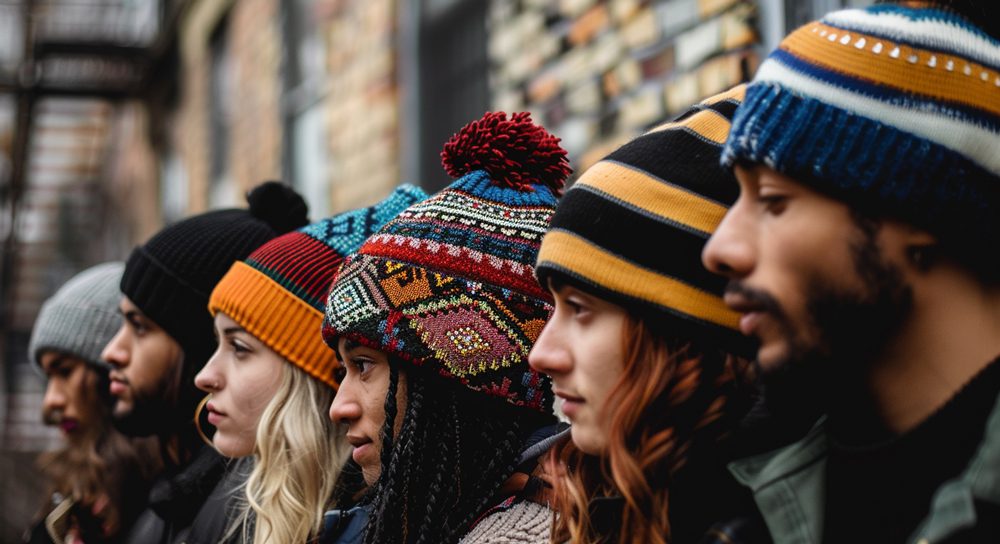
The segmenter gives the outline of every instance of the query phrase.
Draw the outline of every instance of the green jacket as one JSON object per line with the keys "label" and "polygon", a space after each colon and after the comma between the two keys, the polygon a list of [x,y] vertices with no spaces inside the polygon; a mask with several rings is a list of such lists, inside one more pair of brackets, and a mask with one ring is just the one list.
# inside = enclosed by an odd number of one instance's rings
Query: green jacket
{"label": "green jacket", "polygon": [[[824,512],[826,463],[828,443],[823,419],[802,440],[781,449],[730,463],[729,468],[738,481],[752,490],[757,505],[776,544],[818,544],[822,541]],[[931,544],[944,542],[958,531],[975,526],[977,522],[976,500],[1000,506],[1000,400],[989,417],[982,442],[965,470],[957,477],[942,484],[935,492],[929,514],[908,539],[912,544]]]}

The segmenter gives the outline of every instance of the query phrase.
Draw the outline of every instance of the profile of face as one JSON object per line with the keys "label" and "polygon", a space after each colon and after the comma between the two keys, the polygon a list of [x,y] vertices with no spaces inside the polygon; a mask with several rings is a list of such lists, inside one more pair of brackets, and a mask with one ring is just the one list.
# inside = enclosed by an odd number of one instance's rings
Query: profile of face
{"label": "profile of face", "polygon": [[220,312],[215,316],[214,327],[218,342],[218,347],[208,362],[195,377],[195,386],[212,396],[206,406],[209,422],[217,428],[212,439],[214,447],[222,454],[232,458],[244,457],[252,454],[255,446],[257,427],[263,412],[280,387],[283,365],[287,364],[284,359],[227,315]]}
{"label": "profile of face", "polygon": [[[381,470],[382,430],[386,420],[385,406],[390,383],[391,370],[388,355],[384,352],[357,344],[341,337],[337,345],[337,353],[342,365],[340,384],[330,408],[329,416],[332,421],[347,427],[347,439],[352,448],[352,458],[361,468],[364,480],[370,486],[378,480]],[[396,417],[393,423],[394,435],[398,435],[406,409],[406,373],[401,371],[398,375],[396,398]]]}
{"label": "profile of face", "polygon": [[563,412],[572,423],[571,436],[574,443],[584,454],[601,455],[607,447],[610,424],[606,402],[613,387],[618,383],[624,368],[623,332],[627,315],[624,308],[589,294],[570,285],[550,283],[549,288],[555,299],[554,312],[529,354],[529,364],[534,370],[549,375],[553,381],[554,394],[561,400]]}
{"label": "profile of face", "polygon": [[[885,345],[911,308],[912,292],[904,276],[905,248],[902,224],[887,220],[871,221],[852,211],[846,204],[815,191],[770,168],[761,166],[737,166],[735,171],[741,194],[705,247],[702,258],[707,268],[730,279],[725,296],[726,304],[742,314],[739,325],[742,333],[759,338],[758,362],[764,375],[786,373],[797,365],[812,365],[814,373],[840,371],[869,363]],[[829,368],[814,368],[821,363]]]}
{"label": "profile of face", "polygon": [[183,362],[183,351],[179,343],[148,317],[128,297],[124,297],[118,306],[124,322],[115,335],[104,348],[101,357],[113,366],[110,376],[110,392],[114,400],[112,415],[117,428],[129,435],[150,435],[161,431],[165,421],[169,420],[177,401]]}
{"label": "profile of face", "polygon": [[43,400],[43,417],[47,424],[58,425],[64,436],[72,442],[84,435],[97,423],[95,419],[100,417],[99,394],[96,390],[99,383],[97,371],[80,358],[56,351],[43,351],[40,357],[40,366],[48,379]]}

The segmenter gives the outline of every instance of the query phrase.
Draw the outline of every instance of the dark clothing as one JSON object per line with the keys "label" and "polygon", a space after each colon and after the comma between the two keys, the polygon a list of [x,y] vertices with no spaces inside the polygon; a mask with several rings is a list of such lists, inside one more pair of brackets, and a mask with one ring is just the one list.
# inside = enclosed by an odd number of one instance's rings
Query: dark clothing
{"label": "dark clothing", "polygon": [[318,544],[360,544],[363,540],[365,527],[368,521],[369,511],[367,506],[357,506],[344,510],[336,509],[325,512],[322,531]]}
{"label": "dark clothing", "polygon": [[904,542],[929,511],[933,494],[941,483],[957,477],[966,467],[982,440],[989,412],[984,407],[994,403],[1000,390],[1000,364],[994,363],[982,371],[940,409],[915,428],[898,437],[885,429],[866,411],[862,413],[840,412],[832,413],[827,426],[830,446],[826,469],[827,492],[824,522],[824,542]]}
{"label": "dark clothing", "polygon": [[[860,426],[852,433],[825,419],[820,421],[804,438],[786,447],[731,463],[730,468],[736,479],[751,489],[760,512],[775,543],[817,544],[828,538],[830,542],[900,542],[930,544],[976,542],[1000,542],[1000,378],[996,360],[938,412],[911,432],[857,453],[847,443],[853,433],[869,439],[878,434]],[[863,480],[844,471],[847,455],[858,455],[868,464],[860,469],[867,472],[870,480]],[[871,452],[894,447],[899,449],[891,459],[883,459]],[[905,478],[895,473],[895,461],[910,467]],[[852,479],[854,488],[847,488],[844,481],[830,482],[831,477]],[[845,503],[857,500],[873,512],[857,512],[863,507]],[[944,452],[956,441],[955,447],[965,453]],[[835,505],[848,510],[830,513]],[[970,453],[967,443],[976,442]],[[835,456],[833,469],[827,466]],[[847,519],[854,514],[861,519]],[[839,504],[827,506],[831,500]]]}
{"label": "dark clothing", "polygon": [[[124,541],[129,544],[179,544],[188,542],[193,522],[198,517],[226,519],[224,504],[219,501],[208,502],[208,499],[222,479],[225,471],[225,460],[211,447],[203,446],[195,455],[191,462],[181,469],[160,477],[154,484],[151,490],[147,509],[141,514]],[[221,533],[214,535],[200,535],[198,543],[211,542],[216,543]]]}

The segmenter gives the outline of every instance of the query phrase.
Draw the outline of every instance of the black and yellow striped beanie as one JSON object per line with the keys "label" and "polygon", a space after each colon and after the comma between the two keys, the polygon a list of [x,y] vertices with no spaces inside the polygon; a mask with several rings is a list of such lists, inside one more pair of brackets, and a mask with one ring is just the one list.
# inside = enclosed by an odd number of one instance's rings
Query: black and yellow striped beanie
{"label": "black and yellow striped beanie", "polygon": [[729,91],[709,98],[672,120],[627,143],[583,173],[558,206],[537,258],[536,274],[544,286],[552,275],[652,320],[657,329],[678,337],[696,336],[735,353],[749,353],[748,341],[738,330],[739,314],[727,308],[722,299],[726,280],[705,270],[700,258],[703,247],[740,191],[732,172],[720,166],[720,156],[734,112],[744,96],[744,84]]}

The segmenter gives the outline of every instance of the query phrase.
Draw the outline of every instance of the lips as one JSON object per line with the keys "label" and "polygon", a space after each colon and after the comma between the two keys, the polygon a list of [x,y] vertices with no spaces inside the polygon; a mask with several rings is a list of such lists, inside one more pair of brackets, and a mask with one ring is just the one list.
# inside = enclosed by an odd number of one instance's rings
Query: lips
{"label": "lips", "polygon": [[554,394],[562,400],[561,410],[565,416],[571,420],[575,418],[578,412],[586,402],[584,398],[558,389],[554,389]]}
{"label": "lips", "polygon": [[120,396],[128,389],[128,383],[126,379],[119,374],[113,373],[108,377],[110,378],[109,391],[112,396]]}
{"label": "lips", "polygon": [[372,449],[373,444],[371,440],[365,437],[350,434],[346,437],[348,442],[353,448],[352,457],[359,465],[363,464],[363,460]]}
{"label": "lips", "polygon": [[739,323],[740,331],[745,335],[749,336],[753,335],[766,310],[762,305],[754,303],[739,294],[727,293],[724,297],[724,301],[729,308],[737,312],[742,314]]}
{"label": "lips", "polygon": [[61,429],[64,433],[69,434],[75,432],[79,427],[79,423],[77,420],[70,418],[66,418],[61,421],[59,425]]}
{"label": "lips", "polygon": [[226,413],[217,410],[213,403],[209,402],[205,407],[208,412],[207,420],[213,425],[218,426],[221,420],[226,417]]}

